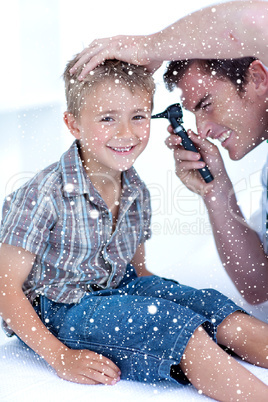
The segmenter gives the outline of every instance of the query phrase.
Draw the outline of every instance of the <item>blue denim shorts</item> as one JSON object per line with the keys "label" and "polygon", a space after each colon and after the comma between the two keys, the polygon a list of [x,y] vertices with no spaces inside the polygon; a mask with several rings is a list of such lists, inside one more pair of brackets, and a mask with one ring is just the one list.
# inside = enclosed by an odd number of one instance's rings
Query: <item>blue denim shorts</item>
{"label": "blue denim shorts", "polygon": [[243,310],[225,296],[213,289],[198,290],[157,276],[137,277],[135,270],[129,264],[124,278],[117,288],[101,290],[86,294],[78,304],[67,304],[57,303],[41,296],[39,304],[36,308],[43,322],[52,333],[67,346],[73,349],[89,349],[110,358],[120,369],[122,379],[151,383],[162,380],[169,380],[184,383],[183,377],[172,375],[172,367],[178,366],[187,344],[196,328],[202,324],[210,336],[216,341],[217,326],[229,315],[235,311]]}

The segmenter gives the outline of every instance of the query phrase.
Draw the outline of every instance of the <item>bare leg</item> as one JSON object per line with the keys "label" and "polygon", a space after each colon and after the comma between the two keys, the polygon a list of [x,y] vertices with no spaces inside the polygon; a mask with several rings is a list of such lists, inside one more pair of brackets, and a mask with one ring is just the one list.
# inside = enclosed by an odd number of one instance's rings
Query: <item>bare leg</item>
{"label": "bare leg", "polygon": [[256,402],[266,402],[268,394],[268,386],[267,386],[219,347],[209,336],[201,326],[194,333],[187,346],[180,364],[181,368],[192,384],[197,388],[199,392],[217,400],[223,402],[239,401]]}
{"label": "bare leg", "polygon": [[217,333],[217,339],[218,343],[229,348],[243,359],[253,364],[263,367],[268,368],[268,325],[265,323],[251,316],[240,312],[235,312],[229,316],[219,325]]}

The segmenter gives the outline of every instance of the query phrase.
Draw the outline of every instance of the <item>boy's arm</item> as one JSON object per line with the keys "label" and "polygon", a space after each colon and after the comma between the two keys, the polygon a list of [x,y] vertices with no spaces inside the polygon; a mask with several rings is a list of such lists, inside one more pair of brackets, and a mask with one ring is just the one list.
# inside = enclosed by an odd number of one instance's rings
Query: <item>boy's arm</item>
{"label": "boy's arm", "polygon": [[75,382],[87,384],[113,384],[117,382],[119,378],[119,370],[112,361],[96,353],[86,350],[71,350],[62,343],[47,329],[22,291],[22,286],[31,270],[35,259],[35,255],[21,248],[2,244],[0,248],[0,313],[2,317],[19,337],[32,349],[46,360],[56,371],[58,376],[64,379]]}
{"label": "boy's arm", "polygon": [[140,243],[138,247],[135,254],[132,259],[131,263],[134,267],[139,277],[140,276],[149,276],[153,274],[146,269],[145,256],[145,245],[144,243]]}

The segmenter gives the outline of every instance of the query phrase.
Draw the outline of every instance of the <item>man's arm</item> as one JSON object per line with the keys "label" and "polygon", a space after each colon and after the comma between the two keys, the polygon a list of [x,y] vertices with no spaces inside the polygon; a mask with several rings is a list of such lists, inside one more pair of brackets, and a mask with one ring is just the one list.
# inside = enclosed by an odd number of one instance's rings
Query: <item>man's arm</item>
{"label": "man's arm", "polygon": [[[250,228],[247,224],[238,205],[232,184],[227,174],[218,148],[207,140],[206,141],[188,131],[189,135],[204,158],[205,162],[198,162],[198,157],[196,153],[184,150],[180,145],[180,137],[173,135],[169,136],[166,143],[170,149],[173,149],[176,166],[176,174],[186,186],[190,190],[201,195],[207,208],[218,252],[226,271],[241,294],[249,303],[256,304],[264,302],[268,300],[268,261],[257,233]],[[197,169],[201,167],[200,163],[209,165],[214,176],[214,180],[208,184],[203,181]]]}
{"label": "man's arm", "polygon": [[71,71],[75,71],[79,66],[86,65],[81,75],[81,79],[90,71],[106,59],[118,59],[131,63],[146,66],[152,73],[165,61],[193,58],[225,58],[253,56],[260,59],[264,64],[268,65],[268,1],[233,1],[218,4],[196,11],[180,19],[173,24],[162,30],[151,35],[137,36],[118,36],[94,40],[80,55],[79,60]]}
{"label": "man's arm", "polygon": [[210,220],[217,249],[221,260],[226,271],[241,294],[250,304],[258,304],[268,300],[268,259],[264,252],[262,244],[256,232],[248,226],[237,203],[236,197],[232,186],[230,186],[228,191],[224,190],[215,196],[213,191],[205,196],[204,199],[209,215]]}
{"label": "man's arm", "polygon": [[19,337],[32,349],[49,363],[56,371],[59,377],[70,381],[87,384],[99,384],[97,383],[112,384],[118,381],[118,368],[108,359],[96,353],[86,350],[71,350],[63,344],[47,329],[22,291],[22,286],[32,268],[35,259],[35,255],[21,248],[2,244],[0,248],[0,313],[2,317]]}
{"label": "man's arm", "polygon": [[161,38],[161,43],[168,43],[165,47],[165,60],[173,60],[189,58],[233,58],[250,56],[254,56],[268,64],[268,58],[267,54],[268,46],[268,5],[267,1],[232,1],[218,4],[199,10],[179,20],[162,31],[155,34],[157,38]]}

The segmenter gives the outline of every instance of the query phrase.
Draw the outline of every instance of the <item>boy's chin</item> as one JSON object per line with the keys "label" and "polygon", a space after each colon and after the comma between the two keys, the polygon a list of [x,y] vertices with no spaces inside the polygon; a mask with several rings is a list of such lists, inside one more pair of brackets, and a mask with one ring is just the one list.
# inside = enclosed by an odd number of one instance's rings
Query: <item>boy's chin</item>
{"label": "boy's chin", "polygon": [[117,167],[118,171],[122,172],[127,170],[131,168],[133,165],[135,161],[136,160],[133,160],[129,161],[131,160],[127,161],[126,163],[119,164]]}
{"label": "boy's chin", "polygon": [[118,169],[121,173],[122,172],[126,171],[132,167],[134,165],[132,164],[128,166],[123,166]]}

